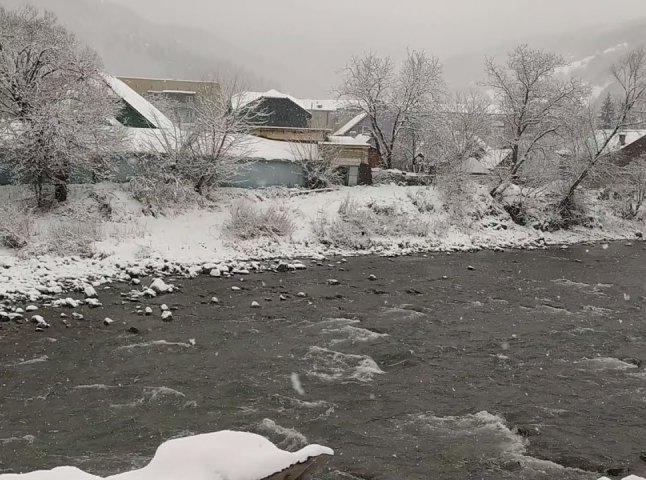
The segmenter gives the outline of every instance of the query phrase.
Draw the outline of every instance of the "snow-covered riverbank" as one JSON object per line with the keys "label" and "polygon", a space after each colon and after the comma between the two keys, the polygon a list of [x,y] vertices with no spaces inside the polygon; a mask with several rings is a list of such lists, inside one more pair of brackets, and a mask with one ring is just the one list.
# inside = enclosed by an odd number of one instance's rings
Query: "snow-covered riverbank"
{"label": "snow-covered riverbank", "polygon": [[[72,290],[81,290],[88,284],[98,286],[113,280],[137,282],[136,278],[150,273],[187,275],[210,274],[215,264],[223,271],[244,271],[264,268],[262,262],[272,259],[316,259],[336,255],[402,255],[422,252],[512,248],[538,248],[549,245],[564,245],[588,241],[634,240],[641,236],[643,221],[626,221],[614,215],[608,205],[595,201],[589,212],[595,227],[547,232],[514,223],[506,212],[489,198],[484,187],[458,204],[445,205],[442,195],[431,187],[406,187],[390,185],[346,188],[314,193],[303,192],[222,190],[210,207],[187,209],[175,214],[154,215],[117,185],[102,184],[88,187],[77,187],[69,204],[30,219],[29,245],[20,250],[0,249],[0,298],[27,298],[33,301]],[[242,205],[245,212],[280,212],[289,223],[288,233],[258,232],[254,230],[255,217],[248,218],[242,234],[231,226],[231,212]],[[2,187],[1,198],[20,198],[20,193],[13,187]]]}

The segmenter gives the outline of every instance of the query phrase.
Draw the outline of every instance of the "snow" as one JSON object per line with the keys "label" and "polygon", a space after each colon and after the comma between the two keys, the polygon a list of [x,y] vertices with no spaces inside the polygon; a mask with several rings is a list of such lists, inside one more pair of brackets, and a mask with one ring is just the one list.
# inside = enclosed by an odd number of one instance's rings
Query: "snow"
{"label": "snow", "polygon": [[[620,150],[632,144],[646,135],[646,130],[638,129],[632,129],[630,130],[623,130],[614,135],[606,147],[606,151],[613,152]],[[601,130],[596,133],[596,141],[599,148],[604,144],[606,139],[612,134],[612,131]],[[625,144],[621,145],[620,135],[625,135]]]}
{"label": "snow", "polygon": [[124,130],[126,137],[123,148],[127,153],[165,153],[168,148],[176,144],[176,140],[182,133],[171,129],[158,129],[126,127]]}
{"label": "snow", "polygon": [[41,315],[34,315],[30,318],[34,324],[35,322],[37,327],[44,328],[49,328],[50,326]]}
{"label": "snow", "polygon": [[[622,480],[646,480],[642,477],[639,477],[635,475],[629,475],[628,477],[624,477],[624,479]],[[607,477],[602,477],[597,480],[612,480]]]}
{"label": "snow", "polygon": [[470,174],[481,175],[485,175],[490,173],[490,169],[486,168],[480,161],[472,157],[463,161],[459,169],[462,172]]}
{"label": "snow", "polygon": [[495,168],[511,153],[511,149],[495,149],[487,147],[485,152],[483,156],[479,159],[480,164],[487,169],[491,170]]}
{"label": "snow", "polygon": [[[221,431],[170,440],[161,445],[148,465],[142,469],[106,477],[110,480],[174,480],[184,478],[195,480],[260,480],[298,464],[305,463],[317,457],[334,455],[333,449],[313,444],[294,452],[288,452],[280,449],[264,437],[252,433],[229,431]],[[0,480],[89,480],[102,478],[83,472],[75,467],[60,467],[47,471],[40,471],[24,474],[0,474]],[[265,424],[271,428],[270,423]]]}
{"label": "snow", "polygon": [[166,116],[143,97],[136,92],[125,83],[119,79],[108,74],[102,74],[104,80],[115,93],[117,95],[143,116],[149,122],[156,127],[162,129],[173,129],[173,124]]}
{"label": "snow", "polygon": [[350,120],[344,125],[337,130],[333,135],[336,136],[344,136],[348,134],[355,127],[369,115],[366,112],[359,114]]}
{"label": "snow", "polygon": [[84,472],[74,467],[59,467],[46,471],[39,471],[23,474],[0,474],[0,480],[98,480],[101,478]]}
{"label": "snow", "polygon": [[[257,136],[244,134],[230,139],[232,143],[227,154],[253,159],[296,161],[302,159],[303,145],[293,142],[273,140]],[[136,128],[125,128],[126,140],[124,150],[131,153],[164,153],[168,148],[172,148],[180,135],[181,137],[181,132],[172,130]],[[317,155],[318,150],[316,145],[308,146],[307,154],[311,150]]]}
{"label": "snow", "polygon": [[95,288],[92,286],[86,286],[84,289],[84,293],[86,298],[96,298],[98,295]]}
{"label": "snow", "polygon": [[163,293],[172,292],[173,288],[172,285],[169,285],[164,282],[161,278],[155,278],[151,284],[149,288],[157,293]]}
{"label": "snow", "polygon": [[355,137],[342,135],[329,135],[325,144],[337,145],[358,146],[370,146],[371,137],[367,135],[360,134]]}
{"label": "snow", "polygon": [[353,107],[355,104],[355,102],[351,100],[327,99],[299,99],[300,104],[310,111],[331,111],[331,112]]}
{"label": "snow", "polygon": [[[247,158],[256,159],[273,160],[296,161],[302,160],[303,152],[303,145],[293,142],[274,140],[248,135],[241,142],[237,142],[231,149],[232,154],[236,153]],[[318,155],[318,146],[315,144],[308,144],[306,153],[309,157],[310,153],[315,159]]]}
{"label": "snow", "polygon": [[[408,187],[392,185],[342,187],[328,191],[310,192],[283,190],[249,191],[238,189],[222,189],[214,207],[189,209],[174,215],[144,216],[141,206],[117,185],[100,184],[71,191],[86,216],[90,207],[82,197],[98,191],[109,192],[114,219],[102,224],[102,237],[94,243],[95,257],[87,258],[46,255],[23,255],[16,251],[0,248],[0,263],[7,265],[0,269],[0,295],[10,299],[24,299],[26,304],[35,304],[46,299],[54,306],[76,308],[82,304],[70,292],[83,292],[88,285],[103,285],[116,280],[131,282],[133,278],[150,275],[156,278],[149,287],[134,291],[136,296],[156,296],[170,288],[162,278],[169,274],[195,276],[202,273],[204,265],[213,264],[223,276],[253,270],[252,262],[273,259],[290,259],[285,263],[299,269],[306,258],[316,260],[335,255],[397,255],[435,251],[461,251],[488,248],[533,248],[595,240],[635,239],[635,232],[643,231],[643,222],[630,222],[614,216],[608,206],[599,202],[594,192],[590,194],[590,206],[603,228],[578,228],[550,233],[515,224],[501,208],[495,208],[485,186],[479,187],[474,194],[472,205],[464,218],[452,218],[446,213],[440,193],[431,187]],[[229,218],[230,206],[243,197],[259,207],[284,209],[294,221],[295,229],[290,238],[263,238],[241,241],[231,237],[224,227]],[[339,208],[349,201],[374,216],[381,231],[370,235],[369,241],[355,244],[350,231],[341,243],[325,244],[320,241],[322,231],[328,239],[340,221]],[[34,231],[44,231],[53,219],[50,213],[34,218]],[[400,221],[408,216],[416,221],[409,223],[406,232],[389,225],[395,220]],[[374,215],[374,210],[400,212],[397,217]]]}

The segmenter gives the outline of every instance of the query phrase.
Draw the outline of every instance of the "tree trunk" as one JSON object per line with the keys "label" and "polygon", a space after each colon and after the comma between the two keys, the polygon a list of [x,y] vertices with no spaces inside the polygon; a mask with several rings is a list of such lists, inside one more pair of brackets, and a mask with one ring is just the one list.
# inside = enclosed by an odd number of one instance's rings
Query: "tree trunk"
{"label": "tree trunk", "polygon": [[68,197],[68,185],[70,173],[70,168],[68,164],[67,164],[62,167],[62,170],[55,175],[55,185],[54,196],[56,201],[61,202],[65,202]]}
{"label": "tree trunk", "polygon": [[64,202],[67,200],[68,196],[68,187],[66,183],[59,183],[55,185],[55,189],[54,193],[55,199],[59,202]]}
{"label": "tree trunk", "polygon": [[586,179],[589,174],[590,170],[595,166],[599,157],[596,157],[583,171],[578,177],[575,181],[570,187],[566,195],[559,204],[559,209],[561,212],[565,212],[571,207],[574,194],[578,188],[581,183]]}
{"label": "tree trunk", "polygon": [[384,162],[387,169],[392,169],[392,152],[387,152],[384,158]]}

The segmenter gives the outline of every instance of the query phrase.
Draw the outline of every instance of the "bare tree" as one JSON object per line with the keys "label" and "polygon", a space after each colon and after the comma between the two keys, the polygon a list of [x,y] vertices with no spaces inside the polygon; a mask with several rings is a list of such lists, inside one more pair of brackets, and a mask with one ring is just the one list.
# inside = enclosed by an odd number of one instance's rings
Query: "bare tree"
{"label": "bare tree", "polygon": [[432,110],[438,101],[443,89],[442,70],[439,60],[422,51],[410,50],[398,71],[390,57],[381,57],[371,53],[353,57],[345,69],[344,81],[338,90],[339,96],[353,100],[366,115],[370,123],[370,132],[376,142],[377,148],[386,168],[392,168],[397,147],[407,126],[411,125],[415,116]]}
{"label": "bare tree", "polygon": [[[236,94],[241,88],[236,79],[220,81],[216,90],[203,92],[191,107],[191,123],[183,123],[178,116],[170,116],[174,127],[154,130],[150,142],[150,150],[156,154],[164,174],[178,176],[190,182],[198,193],[203,194],[208,188],[229,180],[247,160],[249,143],[254,139],[249,135],[254,126],[264,124],[267,114],[257,109],[249,108],[241,103],[240,97]],[[176,105],[164,99],[158,101],[162,110],[169,111],[177,110]]]}
{"label": "bare tree", "polygon": [[591,103],[587,104],[578,122],[578,127],[570,137],[573,147],[571,156],[575,166],[579,169],[575,170],[559,204],[560,211],[566,214],[571,207],[574,195],[581,184],[603,165],[613,161],[610,148],[613,141],[621,131],[636,125],[631,118],[635,106],[646,98],[646,51],[641,48],[630,52],[617,63],[611,70],[617,89],[620,93],[615,102],[615,115],[610,120],[609,128],[602,130],[596,128],[598,115],[595,114],[594,107]]}
{"label": "bare tree", "polygon": [[490,101],[475,90],[465,92],[456,92],[447,98],[441,111],[433,115],[423,117],[417,130],[419,138],[416,152],[421,153],[420,161],[425,163],[424,171],[439,170],[454,170],[470,157],[477,157],[488,149],[487,142],[491,136],[491,130]]}
{"label": "bare tree", "polygon": [[12,12],[0,7],[0,119],[7,156],[14,175],[21,181],[34,185],[39,203],[43,202],[43,184],[50,183],[55,186],[55,198],[59,201],[66,201],[71,172],[75,169],[96,176],[108,172],[107,154],[121,138],[117,129],[109,127],[109,120],[115,117],[119,106],[100,76],[101,63],[95,52],[80,44],[76,38],[57,22],[56,17],[50,13],[41,13],[30,6]]}
{"label": "bare tree", "polygon": [[484,85],[492,90],[499,112],[504,124],[501,143],[511,151],[506,174],[490,193],[495,196],[502,194],[507,187],[516,180],[525,164],[535,159],[552,155],[560,148],[558,134],[567,121],[566,112],[572,102],[577,102],[582,97],[584,89],[579,81],[575,79],[565,80],[559,79],[556,74],[559,68],[565,65],[564,59],[556,54],[530,48],[526,45],[521,45],[508,54],[506,65],[498,65],[492,58],[486,59],[485,68],[488,78]]}

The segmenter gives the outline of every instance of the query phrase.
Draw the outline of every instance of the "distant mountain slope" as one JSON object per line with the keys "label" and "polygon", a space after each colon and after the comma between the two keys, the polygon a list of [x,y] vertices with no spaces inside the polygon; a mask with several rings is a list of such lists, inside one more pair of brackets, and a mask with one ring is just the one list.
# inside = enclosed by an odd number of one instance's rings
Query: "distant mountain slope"
{"label": "distant mountain slope", "polygon": [[[156,24],[138,15],[128,8],[108,1],[94,0],[28,0],[36,7],[53,11],[63,23],[81,39],[96,49],[103,59],[107,70],[114,75],[191,79],[198,80],[220,75],[237,75],[246,81],[251,88],[262,89],[275,85],[261,73],[265,67],[262,58],[240,50],[234,44],[227,42],[204,30],[177,26]],[[24,4],[26,0],[0,0],[0,5],[11,8]],[[241,65],[254,65],[254,70],[245,68]]]}
{"label": "distant mountain slope", "polygon": [[[525,41],[531,46],[544,49],[562,54],[571,64],[563,71],[581,78],[590,84],[597,95],[602,94],[610,79],[609,67],[629,50],[636,47],[646,45],[646,19],[639,19],[618,26],[582,29],[556,36],[531,38]],[[475,84],[483,79],[483,64],[486,56],[493,56],[500,62],[504,62],[507,52],[514,48],[517,44],[507,44],[498,47],[448,59],[445,63],[445,71],[447,82],[457,88],[465,88]]]}

